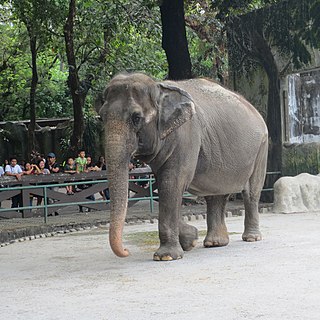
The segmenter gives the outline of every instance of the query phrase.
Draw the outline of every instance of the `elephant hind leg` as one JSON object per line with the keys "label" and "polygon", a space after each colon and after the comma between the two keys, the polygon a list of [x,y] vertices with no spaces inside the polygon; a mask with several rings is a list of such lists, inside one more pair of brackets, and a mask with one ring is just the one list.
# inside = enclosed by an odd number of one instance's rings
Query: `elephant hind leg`
{"label": "elephant hind leg", "polygon": [[215,247],[224,246],[229,243],[229,237],[227,229],[225,222],[225,210],[227,202],[229,195],[221,195],[217,196],[209,196],[205,197],[207,204],[207,234],[204,240],[204,247]]}
{"label": "elephant hind leg", "polygon": [[249,190],[245,190],[241,193],[243,194],[245,210],[245,229],[243,235],[242,233],[242,238],[244,241],[251,242],[258,241],[262,240],[262,236],[259,227],[259,222],[258,203],[260,196],[252,195]]}
{"label": "elephant hind leg", "polygon": [[265,178],[267,158],[267,139],[261,146],[258,154],[256,160],[254,170],[251,176],[242,193],[243,194],[245,210],[245,229],[242,238],[244,241],[251,242],[258,241],[262,239],[261,233],[259,229],[259,218],[258,205]]}

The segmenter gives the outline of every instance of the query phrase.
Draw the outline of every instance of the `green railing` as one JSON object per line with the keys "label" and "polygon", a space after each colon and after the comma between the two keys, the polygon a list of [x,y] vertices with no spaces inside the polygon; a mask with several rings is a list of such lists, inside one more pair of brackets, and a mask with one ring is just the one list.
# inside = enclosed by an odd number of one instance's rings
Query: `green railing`
{"label": "green railing", "polygon": [[[44,185],[23,186],[15,187],[4,187],[0,189],[0,191],[6,191],[36,189],[43,189],[43,193],[44,205],[32,205],[20,207],[10,208],[0,208],[0,217],[2,212],[14,211],[21,210],[40,209],[44,209],[44,222],[47,223],[48,215],[48,208],[57,207],[63,207],[75,205],[79,206],[87,204],[97,203],[110,203],[110,200],[92,200],[76,202],[50,203],[48,203],[48,197],[47,190],[54,188],[60,188],[68,186],[88,185],[88,184],[92,185],[96,184],[107,183],[109,180],[100,180],[96,181],[85,181],[68,183],[64,183]],[[127,181],[135,183],[138,182],[149,182],[149,196],[141,197],[128,197],[128,201],[141,201],[146,200],[150,201],[150,211],[154,213],[154,205],[153,201],[158,199],[158,196],[153,195],[152,185],[155,181],[155,177],[151,176],[147,178],[142,178],[130,179]]]}
{"label": "green railing", "polygon": [[[76,181],[66,183],[34,185],[30,186],[6,187],[0,188],[0,192],[5,191],[19,190],[21,191],[31,189],[43,189],[43,193],[44,205],[32,205],[20,207],[10,208],[0,208],[0,215],[1,217],[1,212],[16,211],[35,209],[44,209],[44,222],[47,223],[48,215],[48,209],[54,207],[63,207],[75,205],[78,206],[95,203],[95,204],[106,203],[106,204],[110,203],[110,200],[98,200],[78,201],[74,202],[72,201],[56,203],[48,203],[48,189],[56,188],[60,188],[68,186],[88,185],[88,184],[92,185],[96,184],[107,183],[109,180],[98,180],[96,181],[88,181],[74,182]],[[139,197],[128,197],[128,201],[150,201],[150,211],[154,213],[154,200],[158,200],[159,197],[154,195],[152,186],[155,181],[154,175],[150,175],[149,177],[129,179],[129,185],[131,181],[132,183],[142,182],[149,182],[149,196]],[[281,175],[281,172],[268,172],[267,175]],[[273,191],[273,188],[265,188],[261,191]],[[193,196],[189,193],[185,192],[183,197]]]}

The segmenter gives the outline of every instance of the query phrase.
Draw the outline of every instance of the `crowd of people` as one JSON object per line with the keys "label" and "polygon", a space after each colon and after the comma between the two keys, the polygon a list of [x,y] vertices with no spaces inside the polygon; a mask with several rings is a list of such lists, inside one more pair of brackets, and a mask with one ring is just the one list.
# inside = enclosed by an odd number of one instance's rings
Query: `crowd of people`
{"label": "crowd of people", "polygon": [[[86,150],[78,150],[78,157],[69,157],[61,164],[57,164],[56,155],[52,152],[48,153],[47,158],[39,154],[33,155],[33,161],[22,161],[19,165],[18,162],[17,157],[11,157],[9,161],[7,159],[2,167],[0,164],[0,177],[5,175],[14,177],[19,181],[23,175],[34,175],[53,174],[63,172],[69,174],[73,174],[94,171],[108,170],[105,161],[104,156],[100,156],[97,162],[93,162],[92,157],[86,154]],[[71,185],[66,186],[66,195],[73,195],[77,192],[89,187],[88,184],[75,186]],[[22,198],[20,194],[12,197],[12,208],[22,206]],[[146,164],[131,160],[129,166],[129,172],[137,167],[145,167]],[[100,192],[100,194],[104,200],[110,200],[108,188]],[[37,202],[37,206],[42,204],[42,196],[36,196]],[[148,182],[143,181],[138,183],[144,187],[147,187]],[[94,195],[87,197],[91,200],[95,200]],[[32,205],[33,195],[30,199],[30,205]]]}
{"label": "crowd of people", "polygon": [[[69,157],[66,161],[59,165],[53,152],[48,153],[47,157],[37,154],[37,156],[33,157],[33,161],[22,161],[19,165],[17,157],[11,157],[9,161],[5,159],[4,165],[0,167],[0,176],[10,176],[14,177],[19,181],[23,175],[33,175],[52,174],[64,172],[70,174],[81,173],[85,172],[106,170],[106,164],[103,156],[100,156],[98,162],[94,163],[91,156],[86,154],[85,150],[79,150],[77,158]],[[72,195],[76,192],[88,187],[88,185],[80,185],[77,187],[71,185],[66,187],[66,195]],[[11,207],[15,208],[21,206],[22,204],[21,194],[12,197],[12,203]],[[109,190],[105,189],[100,193],[104,200],[109,200]],[[41,205],[42,197],[37,196],[37,205]],[[94,196],[90,196],[89,199],[94,201]],[[31,205],[33,197],[29,199]]]}

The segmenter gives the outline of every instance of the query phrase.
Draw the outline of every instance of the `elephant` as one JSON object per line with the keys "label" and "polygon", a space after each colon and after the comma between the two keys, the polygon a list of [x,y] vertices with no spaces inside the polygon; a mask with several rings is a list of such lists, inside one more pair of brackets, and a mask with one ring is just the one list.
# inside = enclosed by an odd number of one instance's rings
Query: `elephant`
{"label": "elephant", "polygon": [[110,211],[109,243],[116,256],[125,257],[129,255],[129,251],[123,247],[122,239],[128,199],[128,164],[132,156],[150,165],[154,173],[158,184],[159,202],[159,222],[158,226],[160,246],[152,258],[157,261],[166,261],[179,259],[196,245],[199,233],[195,227],[187,224],[181,217],[182,194],[187,190],[192,194],[204,197],[207,205],[207,232],[204,242],[204,247],[216,247],[228,245],[229,239],[225,219],[226,205],[230,194],[242,192],[245,210],[244,229],[242,240],[250,242],[262,240],[259,224],[258,204],[265,179],[268,148],[268,130],[262,117],[256,109],[240,95],[225,88],[212,80],[203,78],[180,81],[157,81],[143,73],[120,73],[112,78],[95,104],[102,120],[104,129],[107,170],[111,202]]}

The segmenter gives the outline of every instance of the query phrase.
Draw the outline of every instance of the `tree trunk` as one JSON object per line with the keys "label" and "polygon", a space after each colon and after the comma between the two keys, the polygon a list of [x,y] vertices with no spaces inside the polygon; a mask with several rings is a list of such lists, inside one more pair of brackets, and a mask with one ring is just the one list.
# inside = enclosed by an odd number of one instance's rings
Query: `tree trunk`
{"label": "tree trunk", "polygon": [[66,23],[64,27],[64,34],[66,47],[66,51],[67,59],[69,67],[68,86],[72,97],[73,107],[74,120],[73,131],[70,142],[70,152],[75,153],[82,145],[82,141],[84,129],[84,115],[83,117],[84,98],[81,93],[80,84],[74,49],[74,22],[76,14],[76,0],[70,0],[69,5],[69,11]]}
{"label": "tree trunk", "polygon": [[256,46],[258,53],[255,58],[258,58],[268,77],[268,91],[267,114],[267,123],[271,145],[269,145],[268,162],[268,171],[277,171],[281,170],[282,158],[282,142],[281,119],[281,109],[280,84],[279,71],[270,47],[265,39],[259,34],[259,36],[255,35],[253,38],[255,47]]}
{"label": "tree trunk", "polygon": [[174,80],[180,80],[192,78],[191,62],[186,34],[184,15],[184,5],[183,0],[163,0],[160,7],[162,26],[162,46],[166,54],[169,67],[169,71],[168,78]]}
{"label": "tree trunk", "polygon": [[269,148],[268,165],[268,171],[277,171],[281,170],[282,156],[282,143],[281,134],[282,136],[281,127],[281,114],[280,91],[280,84],[279,77],[278,73],[268,76],[269,83],[268,88],[267,122],[268,126],[269,134],[272,144]]}
{"label": "tree trunk", "polygon": [[36,94],[36,90],[38,82],[37,61],[37,49],[36,47],[37,43],[37,39],[29,30],[30,44],[30,48],[32,60],[32,76],[30,92],[30,98],[29,102],[30,106],[30,123],[28,129],[28,154],[30,155],[36,148],[35,134],[36,120],[36,104],[35,100]]}
{"label": "tree trunk", "polygon": [[[269,172],[277,172],[282,170],[282,140],[281,107],[280,84],[279,71],[271,49],[263,35],[263,31],[258,32],[253,32],[253,46],[255,46],[256,53],[253,58],[258,60],[266,72],[268,79],[268,90],[267,113],[267,123],[269,134],[270,143],[269,144],[267,170]],[[269,187],[273,186],[278,176],[273,174],[271,175],[267,175],[265,185]],[[263,194],[262,201],[273,202],[273,194],[268,192]]]}

